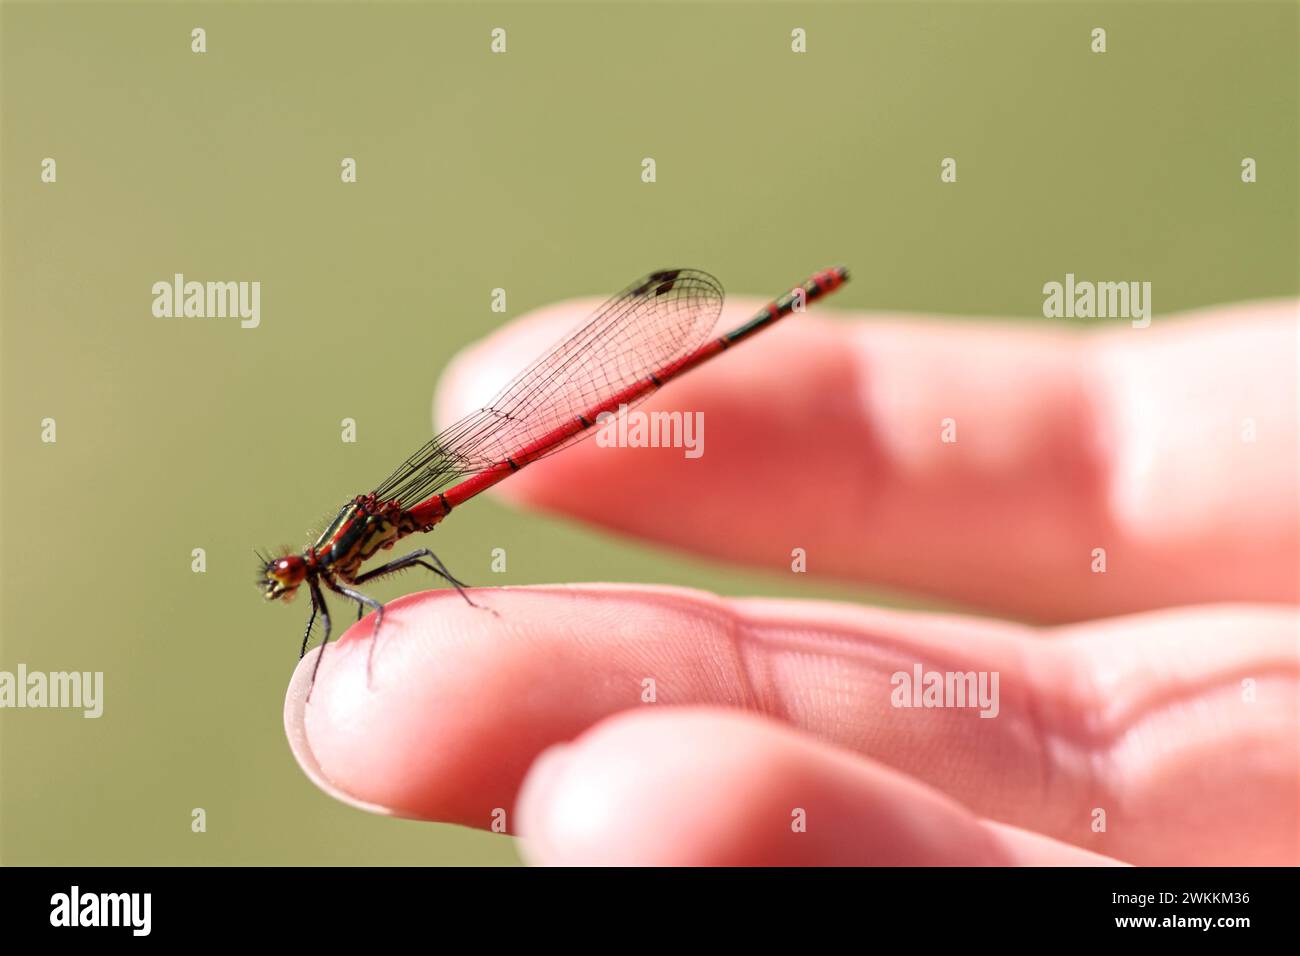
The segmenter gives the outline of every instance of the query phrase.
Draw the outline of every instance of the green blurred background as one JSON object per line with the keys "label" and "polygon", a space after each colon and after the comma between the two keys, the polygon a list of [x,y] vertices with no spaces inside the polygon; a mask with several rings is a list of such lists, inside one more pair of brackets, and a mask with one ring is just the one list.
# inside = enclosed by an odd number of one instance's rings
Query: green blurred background
{"label": "green blurred background", "polygon": [[[731,291],[770,296],[819,266],[845,262],[856,276],[835,306],[1042,318],[1042,284],[1072,271],[1082,277],[1151,280],[1157,317],[1191,306],[1297,292],[1297,18],[1294,4],[746,4],[3,4],[2,482],[0,669],[105,671],[105,713],[0,710],[0,860],[13,864],[507,863],[517,859],[509,839],[468,830],[370,817],[324,797],[298,771],[283,740],[281,709],[307,607],[266,607],[252,586],[254,546],[301,545],[343,499],[376,483],[430,433],[429,401],[439,370],[458,349],[526,310],[559,298],[609,293],[648,269],[685,264],[712,270]],[[879,599],[874,593],[711,565],[484,500],[437,531],[439,554],[464,578],[485,583],[492,546],[508,549],[510,571],[490,583],[610,580],[676,583],[720,591]],[[262,281],[262,327],[244,331],[235,320],[154,319],[150,287],[180,271],[193,279]],[[939,183],[942,157],[958,158],[958,183]],[[359,183],[340,184],[342,157],[358,159]],[[508,289],[508,315],[489,311],[490,289]],[[507,28],[508,53],[489,53],[489,30]],[[1239,182],[1243,156],[1259,161],[1259,183]],[[1108,53],[1089,52],[1092,27],[1108,29]],[[58,184],[40,182],[42,158],[57,159]],[[410,578],[374,591],[384,599],[420,585]],[[342,418],[358,420],[357,444],[339,441]],[[207,29],[207,54],[189,52],[193,27]],[[808,53],[790,52],[792,28],[807,29]],[[642,184],[640,161],[656,158],[658,182]],[[44,417],[57,419],[57,444],[39,440]],[[207,833],[190,832],[193,807],[207,810]],[[191,572],[191,549],[202,547],[208,571]]]}

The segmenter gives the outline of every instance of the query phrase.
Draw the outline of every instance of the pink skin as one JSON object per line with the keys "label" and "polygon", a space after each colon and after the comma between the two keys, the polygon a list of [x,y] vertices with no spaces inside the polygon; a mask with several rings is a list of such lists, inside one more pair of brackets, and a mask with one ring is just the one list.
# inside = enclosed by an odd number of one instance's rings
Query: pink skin
{"label": "pink skin", "polygon": [[[510,478],[500,496],[689,551],[789,573],[791,548],[806,548],[810,572],[906,590],[1053,626],[805,601],[724,599],[697,592],[625,584],[477,590],[499,617],[472,610],[447,590],[412,595],[389,606],[372,692],[365,687],[368,616],[325,655],[310,708],[302,703],[314,656],[298,667],[286,701],[286,730],[301,766],[327,793],[371,811],[487,828],[500,807],[531,861],[558,864],[1295,864],[1300,862],[1300,674],[1295,303],[1247,304],[1187,318],[1098,330],[798,315],[674,384],[644,407],[705,411],[706,455],[692,461],[673,451],[579,446]],[[589,303],[554,307],[497,335],[459,359],[443,379],[451,415],[475,404],[575,320]],[[926,670],[998,671],[1000,713],[891,707],[890,675],[922,663]],[[762,303],[729,305],[726,328]],[[939,442],[943,418],[957,421],[957,443]],[[1106,548],[1107,574],[1090,572],[1095,547]],[[642,703],[644,679],[654,679],[657,704]],[[1095,809],[1105,810],[1105,832],[1092,829]],[[656,504],[671,490],[672,516]],[[1249,417],[1256,441],[1240,439]],[[807,831],[791,830],[800,809]]]}

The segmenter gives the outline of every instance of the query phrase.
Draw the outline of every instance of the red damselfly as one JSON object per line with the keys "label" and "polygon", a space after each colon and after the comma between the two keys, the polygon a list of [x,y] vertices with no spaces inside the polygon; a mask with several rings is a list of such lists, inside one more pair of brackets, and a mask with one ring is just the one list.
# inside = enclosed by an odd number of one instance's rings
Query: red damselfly
{"label": "red damselfly", "polygon": [[604,303],[579,327],[511,381],[490,404],[442,430],[401,465],[377,488],[346,503],[316,542],[301,553],[260,559],[258,582],[268,600],[291,598],[305,583],[313,603],[299,658],[303,657],[318,613],[325,626],[317,670],[332,628],[321,585],[358,605],[358,620],[367,607],[377,614],[366,669],[370,675],[384,605],[354,587],[407,568],[423,567],[451,584],[472,606],[464,583],[455,578],[431,550],[423,548],[364,572],[361,565],[409,534],[430,531],[458,506],[522,468],[591,434],[604,417],[636,404],[673,379],[842,285],[849,277],[843,267],[822,270],[760,310],[748,322],[719,337],[705,341],[721,313],[724,292],[715,278],[697,269],[673,269],[650,273]]}

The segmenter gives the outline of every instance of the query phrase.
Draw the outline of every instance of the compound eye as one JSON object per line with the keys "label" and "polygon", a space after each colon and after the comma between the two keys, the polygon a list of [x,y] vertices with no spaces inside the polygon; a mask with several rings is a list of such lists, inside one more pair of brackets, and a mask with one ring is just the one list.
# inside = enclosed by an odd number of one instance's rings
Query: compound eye
{"label": "compound eye", "polygon": [[301,558],[293,555],[274,560],[268,568],[268,575],[285,585],[292,586],[300,582],[305,574],[305,565]]}

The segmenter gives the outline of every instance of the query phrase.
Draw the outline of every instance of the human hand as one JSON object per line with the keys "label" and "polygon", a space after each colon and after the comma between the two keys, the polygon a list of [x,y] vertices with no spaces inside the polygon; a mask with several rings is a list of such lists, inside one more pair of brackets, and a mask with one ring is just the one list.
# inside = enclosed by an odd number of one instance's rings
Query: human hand
{"label": "human hand", "polygon": [[[1298,863],[1298,541],[1295,303],[1248,304],[1152,325],[1093,329],[798,316],[666,389],[646,407],[702,410],[709,425],[706,455],[582,445],[512,477],[500,490],[512,500],[697,553],[789,573],[792,548],[805,549],[810,573],[898,588],[1053,627],[807,601],[724,599],[689,591],[620,584],[475,590],[500,616],[479,613],[446,590],[413,595],[388,605],[372,690],[366,684],[367,617],[326,654],[309,707],[303,701],[314,655],[299,665],[286,702],[286,726],[299,763],[328,793],[374,811],[489,828],[499,807],[530,860],[546,863],[743,864]],[[583,312],[574,304],[543,310],[462,357],[444,378],[445,406],[470,408]],[[891,674],[923,671],[999,673],[997,717],[982,720],[976,709],[894,707]],[[753,310],[743,301],[727,307],[723,328]],[[654,679],[657,703],[641,702],[645,679]],[[940,440],[950,418],[957,441]]]}

